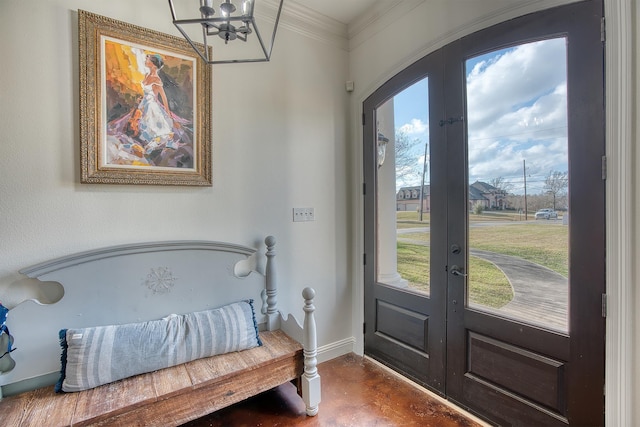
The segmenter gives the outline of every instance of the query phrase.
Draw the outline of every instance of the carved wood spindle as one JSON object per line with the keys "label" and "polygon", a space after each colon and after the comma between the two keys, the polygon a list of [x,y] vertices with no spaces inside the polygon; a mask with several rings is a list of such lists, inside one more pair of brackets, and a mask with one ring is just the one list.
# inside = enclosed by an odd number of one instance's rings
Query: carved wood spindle
{"label": "carved wood spindle", "polygon": [[305,313],[304,322],[304,372],[302,378],[302,386],[303,398],[305,402],[307,415],[312,416],[318,414],[318,405],[321,399],[320,377],[317,370],[317,341],[316,326],[314,314],[315,308],[313,301],[315,294],[315,290],[308,287],[303,290],[302,294],[305,301],[305,305],[303,309]]}
{"label": "carved wood spindle", "polygon": [[266,257],[267,257],[265,272],[266,281],[267,309],[267,326],[268,330],[273,330],[278,329],[277,320],[278,320],[277,299],[277,283],[275,263],[275,257],[276,253],[274,248],[276,243],[276,240],[274,236],[267,236],[265,239],[265,243],[267,247]]}

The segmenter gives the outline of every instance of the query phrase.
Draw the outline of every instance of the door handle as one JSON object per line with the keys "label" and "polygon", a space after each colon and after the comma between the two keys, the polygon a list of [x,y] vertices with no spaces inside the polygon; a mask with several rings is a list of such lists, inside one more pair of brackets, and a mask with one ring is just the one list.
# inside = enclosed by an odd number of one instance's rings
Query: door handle
{"label": "door handle", "polygon": [[451,274],[455,276],[459,276],[466,277],[469,275],[467,274],[462,272],[462,271],[459,266],[455,265],[452,265],[450,269]]}

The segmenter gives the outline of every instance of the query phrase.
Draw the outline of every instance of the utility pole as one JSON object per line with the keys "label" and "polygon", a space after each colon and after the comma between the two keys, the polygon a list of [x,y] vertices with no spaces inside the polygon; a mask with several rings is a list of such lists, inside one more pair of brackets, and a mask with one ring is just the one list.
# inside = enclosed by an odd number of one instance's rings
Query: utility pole
{"label": "utility pole", "polygon": [[526,177],[526,161],[527,160],[523,159],[523,167],[524,187],[524,196],[525,216],[525,221],[529,220],[528,219],[527,208],[527,196]]}
{"label": "utility pole", "polygon": [[427,160],[428,146],[428,142],[426,142],[425,145],[423,168],[422,179],[420,193],[420,214],[419,221],[421,222],[423,221],[424,199],[424,195],[425,177],[427,169]]}

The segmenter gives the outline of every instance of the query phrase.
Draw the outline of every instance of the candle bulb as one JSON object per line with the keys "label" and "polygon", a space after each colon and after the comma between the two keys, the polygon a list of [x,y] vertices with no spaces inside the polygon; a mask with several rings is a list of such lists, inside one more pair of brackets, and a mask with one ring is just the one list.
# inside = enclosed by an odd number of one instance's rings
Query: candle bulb
{"label": "candle bulb", "polygon": [[201,7],[199,9],[201,13],[203,18],[206,18],[214,15],[215,11],[213,7],[213,0],[200,0]]}

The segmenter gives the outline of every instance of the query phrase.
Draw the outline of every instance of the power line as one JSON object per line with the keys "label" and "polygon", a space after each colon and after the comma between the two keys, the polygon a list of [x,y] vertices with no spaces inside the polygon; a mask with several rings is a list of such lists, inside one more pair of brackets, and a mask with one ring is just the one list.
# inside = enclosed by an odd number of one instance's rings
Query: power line
{"label": "power line", "polygon": [[[564,126],[543,129],[533,130],[517,133],[509,134],[479,138],[472,138],[468,139],[468,142],[480,141],[484,140],[495,139],[499,139],[513,136],[517,136],[529,134],[534,133],[550,131],[564,129],[568,128],[566,125]],[[568,135],[562,135],[565,137]]]}

